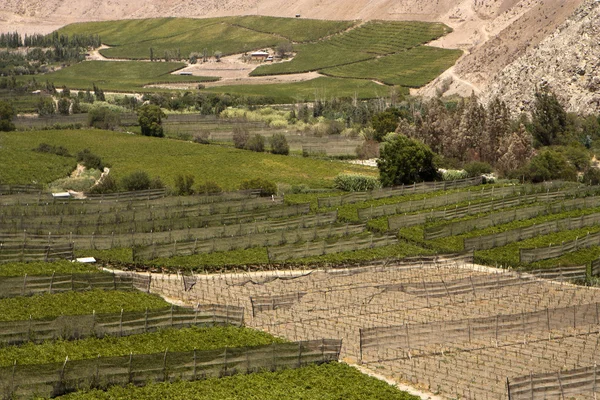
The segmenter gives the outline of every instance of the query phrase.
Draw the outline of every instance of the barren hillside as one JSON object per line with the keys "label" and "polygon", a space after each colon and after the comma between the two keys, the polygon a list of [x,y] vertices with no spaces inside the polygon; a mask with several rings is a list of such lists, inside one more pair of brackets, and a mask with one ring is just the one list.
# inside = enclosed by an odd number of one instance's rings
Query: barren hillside
{"label": "barren hillside", "polygon": [[[432,44],[442,47],[463,49],[465,53],[458,64],[419,93],[433,95],[442,82],[452,82],[447,93],[457,93],[467,95],[472,91],[485,93],[501,70],[527,52],[531,52],[571,16],[585,0],[352,0],[333,0],[325,2],[321,0],[210,0],[200,2],[196,0],[43,0],[4,0],[0,8],[0,31],[17,30],[23,33],[40,32],[45,33],[69,23],[81,21],[168,16],[203,17],[251,14],[292,17],[297,14],[307,18],[334,19],[379,19],[441,21],[452,27],[455,31]],[[541,64],[547,64],[542,55]],[[590,4],[598,4],[593,0],[589,0]]]}

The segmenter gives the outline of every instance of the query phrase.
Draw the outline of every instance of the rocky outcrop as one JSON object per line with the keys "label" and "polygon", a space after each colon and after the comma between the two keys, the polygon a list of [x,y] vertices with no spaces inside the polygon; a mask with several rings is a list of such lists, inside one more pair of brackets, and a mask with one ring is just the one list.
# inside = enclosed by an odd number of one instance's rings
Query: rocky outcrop
{"label": "rocky outcrop", "polygon": [[575,12],[574,14],[538,45],[527,50],[523,55],[503,69],[492,81],[484,95],[484,100],[498,96],[509,104],[510,109],[514,111],[529,111],[536,88],[545,85],[554,91],[568,111],[584,114],[593,113],[600,113],[600,0],[586,0]]}

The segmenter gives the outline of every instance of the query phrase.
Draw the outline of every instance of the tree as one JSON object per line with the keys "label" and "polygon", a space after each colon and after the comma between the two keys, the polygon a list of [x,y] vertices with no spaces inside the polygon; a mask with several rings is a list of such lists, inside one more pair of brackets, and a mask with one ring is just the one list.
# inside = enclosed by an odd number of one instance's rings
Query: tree
{"label": "tree", "polygon": [[190,195],[194,193],[193,187],[195,179],[193,175],[189,174],[178,174],[175,178],[176,191],[178,195]]}
{"label": "tree", "polygon": [[527,163],[533,154],[533,139],[530,133],[526,130],[525,126],[521,124],[518,129],[509,135],[501,139],[497,154],[499,156],[496,167],[505,175],[509,175],[523,166]]}
{"label": "tree", "polygon": [[105,95],[102,89],[101,89],[95,85],[95,82],[93,85],[93,89],[96,101],[105,101]]}
{"label": "tree", "polygon": [[0,131],[11,131],[15,130],[15,125],[11,122],[16,113],[13,106],[9,103],[5,101],[0,101]]}
{"label": "tree", "polygon": [[238,125],[233,128],[233,134],[232,139],[234,143],[234,147],[240,149],[245,149],[249,138],[249,131],[247,127],[243,125]]}
{"label": "tree", "polygon": [[64,115],[69,115],[70,111],[71,102],[68,98],[64,97],[63,97],[58,100],[57,106],[59,114]]}
{"label": "tree", "polygon": [[428,146],[418,141],[409,138],[403,135],[398,135],[387,143],[380,152],[380,157],[377,161],[377,165],[380,173],[380,181],[384,187],[418,182],[435,180],[438,176],[437,170],[434,160],[434,154]]}
{"label": "tree", "polygon": [[478,100],[473,92],[460,117],[460,121],[456,130],[455,138],[451,143],[453,151],[451,155],[462,161],[472,157],[471,152],[475,151],[477,156],[481,156],[482,135],[485,128],[485,109],[480,105]]}
{"label": "tree", "polygon": [[43,96],[45,97],[40,97],[36,105],[36,110],[39,116],[44,116],[51,115],[55,114],[56,110],[55,109],[55,104],[52,98],[51,97],[47,97]]}
{"label": "tree", "polygon": [[159,106],[147,104],[139,108],[137,113],[139,125],[140,125],[142,134],[146,136],[163,137],[164,133],[162,125],[162,118],[166,118],[166,115]]}
{"label": "tree", "polygon": [[372,117],[371,122],[372,126],[376,133],[374,138],[378,141],[381,142],[387,133],[394,132],[398,126],[399,118],[399,111],[396,109],[392,109],[390,108],[383,112],[376,114]]}
{"label": "tree", "polygon": [[494,164],[498,158],[497,150],[500,142],[502,140],[510,134],[510,120],[509,111],[507,105],[496,97],[490,103],[487,108],[486,123],[484,134],[481,157],[485,161]]}
{"label": "tree", "polygon": [[271,153],[274,154],[289,155],[289,146],[286,138],[283,133],[276,133],[271,137],[270,141],[271,149]]}
{"label": "tree", "polygon": [[555,144],[559,144],[567,128],[567,113],[559,102],[555,94],[545,88],[535,91],[535,97],[534,108],[532,114],[532,133],[535,141],[542,146],[549,146]]}
{"label": "tree", "polygon": [[120,124],[120,113],[107,107],[96,107],[89,110],[88,115],[88,125],[100,129],[113,130],[117,128]]}
{"label": "tree", "polygon": [[247,141],[246,145],[246,149],[249,150],[257,152],[264,152],[265,141],[263,136],[259,134],[256,134]]}
{"label": "tree", "polygon": [[280,58],[284,58],[290,53],[293,51],[293,47],[291,42],[287,41],[286,41],[279,43],[276,48],[276,53]]}
{"label": "tree", "polygon": [[569,180],[574,181],[577,177],[576,171],[574,167],[570,165],[566,157],[562,154],[552,149],[544,149],[541,153],[532,158],[529,164],[526,166],[524,171],[525,179],[534,183],[542,182],[556,179]]}

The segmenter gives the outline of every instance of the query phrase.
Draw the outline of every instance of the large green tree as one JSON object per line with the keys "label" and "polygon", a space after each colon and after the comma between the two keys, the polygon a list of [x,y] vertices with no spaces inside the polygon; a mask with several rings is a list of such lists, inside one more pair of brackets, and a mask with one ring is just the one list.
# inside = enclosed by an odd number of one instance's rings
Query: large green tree
{"label": "large green tree", "polygon": [[140,125],[142,134],[146,136],[164,137],[164,133],[162,125],[162,119],[166,118],[166,114],[163,112],[159,106],[146,104],[138,109],[138,121]]}
{"label": "large green tree", "polygon": [[536,142],[542,146],[548,146],[556,144],[560,144],[566,131],[568,121],[566,112],[554,94],[546,88],[536,91],[535,96],[534,108],[532,114],[532,134]]}
{"label": "large green tree", "polygon": [[4,101],[0,101],[0,131],[10,131],[15,130],[15,125],[11,122],[16,113],[13,107],[10,103]]}
{"label": "large green tree", "polygon": [[385,144],[380,153],[380,157],[377,162],[380,174],[380,179],[381,183],[384,187],[433,180],[438,177],[437,169],[434,160],[434,154],[428,146],[421,142],[409,138],[403,135],[398,135]]}

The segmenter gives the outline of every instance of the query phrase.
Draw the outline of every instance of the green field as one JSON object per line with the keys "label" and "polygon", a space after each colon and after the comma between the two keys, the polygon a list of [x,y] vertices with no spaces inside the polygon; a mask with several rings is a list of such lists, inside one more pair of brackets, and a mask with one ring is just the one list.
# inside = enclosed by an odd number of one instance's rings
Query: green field
{"label": "green field", "polygon": [[264,332],[242,327],[225,326],[204,328],[196,327],[180,329],[165,329],[150,333],[122,337],[108,336],[101,338],[92,337],[78,340],[67,340],[49,341],[39,344],[29,342],[19,346],[7,346],[0,349],[0,366],[11,366],[16,359],[19,365],[62,362],[67,355],[71,361],[98,357],[122,356],[132,354],[148,354],[164,352],[168,349],[172,352],[180,352],[197,350],[201,351],[232,347],[257,346],[285,342]]}
{"label": "green field", "polygon": [[[389,96],[390,92],[390,88],[365,79],[347,79],[324,77],[320,77],[312,80],[290,83],[279,83],[264,85],[233,85],[212,87],[201,90],[218,93],[228,93],[237,95],[254,96],[269,96],[274,98],[276,103],[289,103],[309,101],[313,101],[317,99],[326,99],[338,97],[345,97],[350,98],[355,96],[360,99],[371,99],[381,97]],[[408,89],[404,88],[399,88],[400,94],[408,95]]]}
{"label": "green field", "polygon": [[116,399],[179,400],[214,400],[218,399],[237,400],[356,400],[417,400],[417,397],[401,391],[382,381],[360,373],[357,369],[341,363],[330,363],[318,366],[314,365],[275,372],[266,372],[220,378],[213,378],[192,382],[180,382],[169,384],[152,384],[142,387],[113,387],[105,391],[96,390],[85,393],[78,392],[60,398],[66,400]]}
{"label": "green field", "polygon": [[406,87],[422,87],[453,65],[462,54],[462,50],[451,50],[425,46],[420,46],[407,51],[366,61],[322,70],[323,74],[344,78],[370,78],[391,85],[398,85]]}
{"label": "green field", "polygon": [[160,297],[136,291],[111,291],[93,290],[85,292],[67,292],[55,294],[44,294],[27,297],[20,297],[0,299],[0,321],[9,321],[33,319],[53,318],[63,315],[90,315],[94,312],[99,313],[117,313],[122,311],[137,311],[165,309],[170,305]]}
{"label": "green field", "polygon": [[435,24],[416,22],[391,22],[373,21],[364,24],[343,34],[334,36],[326,40],[308,44],[302,44],[295,46],[296,55],[292,61],[262,66],[253,71],[252,76],[307,72],[372,59],[378,56],[400,52],[428,42],[449,32],[449,28],[442,24]]}
{"label": "green field", "polygon": [[264,178],[278,183],[305,184],[311,187],[332,187],[334,178],[340,173],[361,173],[375,175],[375,169],[336,161],[330,161],[299,157],[274,155],[218,146],[203,145],[165,139],[140,136],[101,130],[68,130],[64,131],[37,131],[0,133],[0,182],[5,184],[28,183],[34,181],[45,184],[66,176],[75,168],[75,159],[31,151],[41,143],[64,146],[73,154],[87,148],[101,157],[104,162],[111,165],[111,172],[117,179],[132,172],[140,170],[146,171],[151,177],[159,176],[166,185],[173,187],[175,178],[178,174],[193,174],[196,182],[215,181],[225,189],[237,189],[242,181],[254,178]]}
{"label": "green field", "polygon": [[92,89],[93,84],[106,91],[131,91],[135,92],[156,90],[154,89],[144,89],[145,85],[161,83],[202,82],[216,80],[217,78],[211,77],[181,76],[170,73],[184,67],[185,63],[173,62],[118,62],[96,61],[85,61],[44,75],[44,78],[53,83],[57,88],[65,85],[71,89]]}
{"label": "green field", "polygon": [[115,47],[103,50],[102,54],[110,58],[149,59],[151,47],[156,57],[163,57],[164,51],[179,51],[184,59],[192,52],[202,53],[206,49],[210,57],[216,50],[226,54],[240,53],[273,46],[285,40],[300,41],[311,41],[341,31],[355,24],[345,21],[301,20],[286,18],[245,16],[203,19],[170,18],[82,23],[69,25],[59,30],[60,34],[99,34],[103,43]]}
{"label": "green field", "polygon": [[50,263],[42,262],[16,263],[10,263],[0,264],[0,277],[5,277],[24,276],[25,274],[29,276],[35,276],[50,275],[53,273],[59,274],[82,273],[99,273],[100,271],[94,265],[85,264],[64,260]]}

